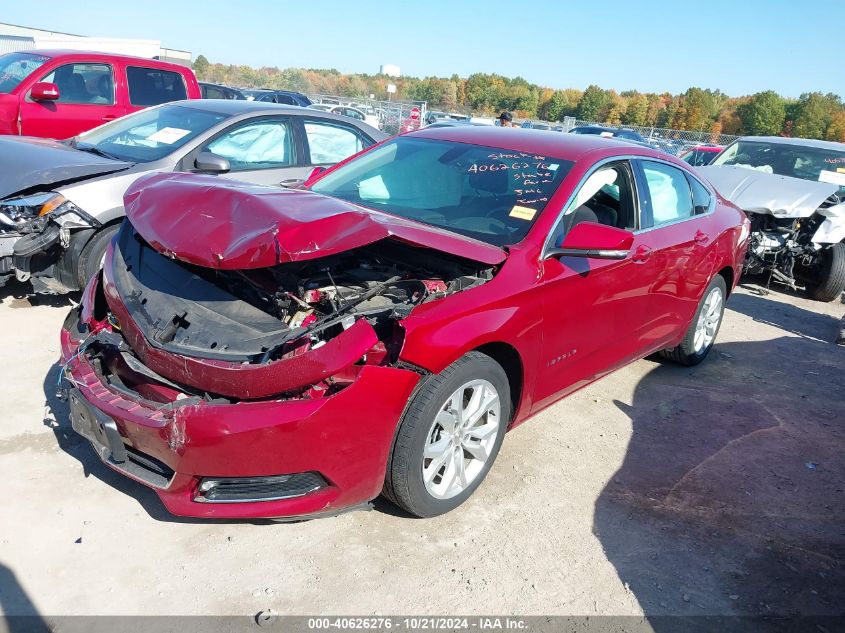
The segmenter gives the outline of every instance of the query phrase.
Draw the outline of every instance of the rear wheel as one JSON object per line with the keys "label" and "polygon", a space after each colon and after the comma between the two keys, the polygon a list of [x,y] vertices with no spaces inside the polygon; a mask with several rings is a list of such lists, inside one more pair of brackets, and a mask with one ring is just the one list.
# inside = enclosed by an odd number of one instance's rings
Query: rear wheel
{"label": "rear wheel", "polygon": [[453,509],[465,501],[481,483],[492,465],[501,446],[511,411],[511,402],[507,377],[502,367],[491,358],[478,352],[470,352],[438,374],[429,376],[413,398],[400,424],[388,465],[384,490],[385,495],[407,512],[420,517],[436,516]]}
{"label": "rear wheel", "polygon": [[119,225],[113,225],[105,228],[94,234],[85,246],[80,254],[77,272],[78,280],[80,289],[84,289],[88,282],[99,270],[102,266],[107,248],[112,239],[119,229]]}
{"label": "rear wheel", "polygon": [[820,260],[815,279],[807,285],[807,290],[812,298],[819,301],[828,302],[836,300],[845,290],[845,244],[837,243],[821,249],[819,253]]}
{"label": "rear wheel", "polygon": [[724,279],[721,275],[716,275],[708,286],[699,304],[698,308],[681,344],[674,348],[661,351],[661,355],[678,363],[689,366],[695,365],[703,361],[712,347],[721,324],[723,316],[726,296],[726,285]]}

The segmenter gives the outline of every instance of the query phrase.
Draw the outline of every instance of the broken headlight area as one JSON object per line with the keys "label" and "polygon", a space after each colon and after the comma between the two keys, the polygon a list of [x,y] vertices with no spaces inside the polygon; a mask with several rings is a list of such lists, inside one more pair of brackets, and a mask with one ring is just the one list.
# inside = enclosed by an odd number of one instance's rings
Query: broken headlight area
{"label": "broken headlight area", "polygon": [[[105,303],[91,319],[112,320],[111,332],[120,328],[120,358],[103,363],[102,370],[124,382],[139,381],[128,388],[140,391],[147,379],[162,386],[165,399],[192,396],[238,400],[274,397],[325,397],[353,383],[363,365],[396,366],[405,336],[401,321],[417,306],[484,283],[492,277],[494,269],[461,258],[388,239],[339,254],[265,268],[242,270],[219,270],[187,264],[165,256],[148,246],[126,222],[120,232],[103,274]],[[137,381],[142,367],[149,371],[143,380]],[[134,369],[125,354],[138,361]]]}
{"label": "broken headlight area", "polygon": [[7,229],[11,228],[20,233],[30,233],[43,231],[51,219],[57,220],[60,226],[68,228],[97,227],[99,223],[61,194],[54,192],[44,192],[0,201],[0,226]]}

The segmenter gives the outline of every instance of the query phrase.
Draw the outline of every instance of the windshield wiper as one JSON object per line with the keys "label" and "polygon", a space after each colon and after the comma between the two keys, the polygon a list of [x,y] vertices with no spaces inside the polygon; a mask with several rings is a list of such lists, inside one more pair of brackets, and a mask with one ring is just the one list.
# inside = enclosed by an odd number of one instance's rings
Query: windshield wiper
{"label": "windshield wiper", "polygon": [[86,145],[84,146],[76,144],[75,149],[100,156],[108,159],[115,160],[119,160],[117,157],[100,149],[95,146],[91,145]]}

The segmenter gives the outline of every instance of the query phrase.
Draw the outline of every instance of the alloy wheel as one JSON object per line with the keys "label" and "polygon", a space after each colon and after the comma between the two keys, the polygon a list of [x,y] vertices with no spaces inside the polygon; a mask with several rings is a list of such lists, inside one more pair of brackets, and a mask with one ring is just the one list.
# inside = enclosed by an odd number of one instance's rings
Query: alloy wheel
{"label": "alloy wheel", "polygon": [[707,296],[698,317],[693,343],[695,352],[699,353],[708,348],[714,341],[720,322],[722,315],[723,294],[720,288],[714,286]]}
{"label": "alloy wheel", "polygon": [[437,499],[449,499],[461,493],[482,473],[495,445],[501,422],[501,403],[497,389],[488,380],[478,379],[468,382],[456,389],[440,408],[427,435],[422,462],[422,474],[427,492]]}

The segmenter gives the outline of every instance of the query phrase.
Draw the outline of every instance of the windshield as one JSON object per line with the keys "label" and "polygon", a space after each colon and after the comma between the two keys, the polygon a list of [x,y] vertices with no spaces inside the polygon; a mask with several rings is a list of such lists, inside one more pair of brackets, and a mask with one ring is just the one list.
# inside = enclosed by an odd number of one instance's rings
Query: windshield
{"label": "windshield", "polygon": [[183,146],[224,119],[226,115],[202,110],[192,107],[168,104],[160,107],[153,107],[119,119],[91,130],[75,138],[72,142],[75,148],[85,151],[95,151],[122,161],[137,162],[148,162],[161,159]]}
{"label": "windshield", "polygon": [[374,209],[442,228],[498,246],[516,243],[524,237],[572,166],[572,162],[546,156],[460,143],[405,137],[398,137],[357,158],[320,179],[312,187],[312,191],[346,200]]}
{"label": "windshield", "polygon": [[732,165],[795,178],[838,184],[841,192],[845,192],[845,150],[839,150],[790,144],[748,140],[738,140],[726,148],[713,162],[713,166]]}
{"label": "windshield", "polygon": [[23,80],[49,60],[51,58],[41,55],[18,52],[0,55],[0,93],[11,93]]}

